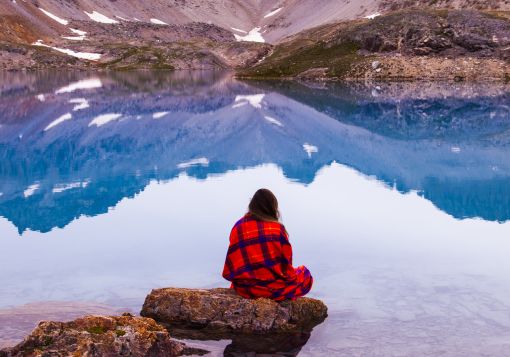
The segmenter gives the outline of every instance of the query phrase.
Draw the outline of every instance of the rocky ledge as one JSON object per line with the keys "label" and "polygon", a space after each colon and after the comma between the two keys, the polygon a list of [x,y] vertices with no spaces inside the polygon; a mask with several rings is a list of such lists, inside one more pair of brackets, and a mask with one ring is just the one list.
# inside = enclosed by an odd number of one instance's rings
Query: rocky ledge
{"label": "rocky ledge", "polygon": [[59,322],[47,321],[41,322],[38,326],[23,342],[12,348],[0,351],[0,357],[34,357],[53,356],[57,357],[72,356],[154,356],[179,356],[190,352],[184,344],[171,339],[167,330],[152,319],[136,317],[128,314],[117,317],[109,316],[88,316],[69,322]]}
{"label": "rocky ledge", "polygon": [[221,332],[248,333],[284,333],[309,330],[323,321],[327,316],[327,306],[319,300],[308,298],[302,298],[292,301],[277,302],[267,299],[258,299],[252,300],[243,298],[231,289],[214,289],[208,290],[168,288],[154,290],[147,296],[141,312],[142,316],[149,317],[168,327],[183,327]]}

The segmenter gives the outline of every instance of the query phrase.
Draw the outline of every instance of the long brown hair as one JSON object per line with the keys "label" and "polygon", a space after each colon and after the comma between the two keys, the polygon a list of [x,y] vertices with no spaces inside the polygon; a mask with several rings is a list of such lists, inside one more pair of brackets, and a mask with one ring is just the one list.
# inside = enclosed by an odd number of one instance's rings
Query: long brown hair
{"label": "long brown hair", "polygon": [[248,213],[254,216],[255,218],[266,221],[273,221],[278,222],[280,218],[280,213],[278,207],[278,202],[276,197],[270,190],[266,189],[259,189],[253,196],[249,204]]}

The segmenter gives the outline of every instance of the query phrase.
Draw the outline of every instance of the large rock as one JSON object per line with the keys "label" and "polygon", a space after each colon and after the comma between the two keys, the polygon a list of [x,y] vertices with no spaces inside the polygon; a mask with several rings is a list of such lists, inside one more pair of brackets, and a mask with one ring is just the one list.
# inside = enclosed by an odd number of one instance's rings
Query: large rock
{"label": "large rock", "polygon": [[316,325],[322,322],[327,316],[327,306],[319,300],[308,298],[299,298],[293,301],[276,302],[268,299],[258,299],[252,300],[241,297],[233,289],[217,289],[205,290],[191,289],[165,288],[153,290],[147,297],[141,312],[141,316],[150,317],[168,327],[176,326],[192,328],[207,329],[215,332],[260,333],[274,332],[281,333],[310,330]]}
{"label": "large rock", "polygon": [[80,318],[70,322],[59,322],[47,321],[41,322],[35,330],[22,342],[13,348],[0,351],[0,357],[43,357],[50,356],[54,357],[75,356],[128,356],[137,357],[146,356],[157,357],[182,355],[185,351],[185,345],[172,340],[167,330],[150,318],[133,317],[132,315],[126,314],[120,317],[90,316]]}

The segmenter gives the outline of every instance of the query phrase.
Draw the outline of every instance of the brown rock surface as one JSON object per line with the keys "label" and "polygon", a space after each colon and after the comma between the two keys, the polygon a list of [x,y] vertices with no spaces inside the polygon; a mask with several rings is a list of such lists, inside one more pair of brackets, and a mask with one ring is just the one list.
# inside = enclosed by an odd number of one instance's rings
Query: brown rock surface
{"label": "brown rock surface", "polygon": [[506,0],[379,0],[379,6],[381,11],[391,11],[413,7],[429,7],[442,8],[465,9],[497,9],[506,10],[510,9],[510,1]]}
{"label": "brown rock surface", "polygon": [[178,356],[182,354],[185,348],[184,344],[171,340],[169,333],[152,319],[135,317],[129,314],[118,317],[108,316],[88,316],[69,322],[59,322],[47,321],[41,322],[35,330],[22,342],[13,348],[0,351],[0,357],[13,357],[22,356],[26,357],[53,356],[119,356],[123,355],[136,356]]}
{"label": "brown rock surface", "polygon": [[[510,67],[506,61],[500,59],[465,57],[458,58],[431,56],[377,56],[360,62],[353,65],[345,77],[347,80],[382,81],[409,81],[413,80],[432,81],[475,81],[480,82],[501,81],[510,80]],[[374,71],[371,64],[375,58],[382,64]]]}
{"label": "brown rock surface", "polygon": [[21,342],[28,334],[36,328],[40,321],[69,321],[83,316],[92,315],[115,315],[129,310],[126,309],[118,309],[108,305],[97,303],[75,302],[38,302],[7,308],[0,309],[0,349],[14,346]]}
{"label": "brown rock surface", "polygon": [[150,317],[167,326],[183,326],[207,329],[215,331],[229,331],[243,333],[259,333],[276,332],[280,333],[310,329],[324,320],[327,315],[327,307],[319,300],[308,298],[300,298],[294,301],[277,302],[267,299],[260,299],[252,300],[243,298],[230,289],[214,289],[208,290],[169,288],[153,290],[146,299],[140,315]]}

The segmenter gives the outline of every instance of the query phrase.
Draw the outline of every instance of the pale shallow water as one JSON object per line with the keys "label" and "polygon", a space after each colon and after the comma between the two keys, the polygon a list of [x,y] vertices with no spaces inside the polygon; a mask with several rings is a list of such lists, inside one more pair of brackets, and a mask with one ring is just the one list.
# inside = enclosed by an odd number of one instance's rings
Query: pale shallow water
{"label": "pale shallow water", "polygon": [[[0,340],[12,342],[23,336],[38,319],[73,317],[72,306],[84,313],[128,310],[137,313],[151,288],[169,286],[210,288],[229,285],[220,276],[232,224],[243,214],[251,194],[259,187],[268,187],[276,193],[294,249],[296,265],[306,264],[316,279],[311,295],[327,302],[330,317],[314,331],[299,355],[380,356],[497,356],[510,355],[510,222],[510,87],[491,85],[443,84],[347,86],[335,85],[321,87],[283,82],[239,82],[222,73],[144,73],[96,74],[66,73],[0,74],[0,322]],[[229,341],[208,344],[219,355]],[[55,302],[66,303],[59,316],[55,311]],[[28,311],[22,323],[20,311]]]}

